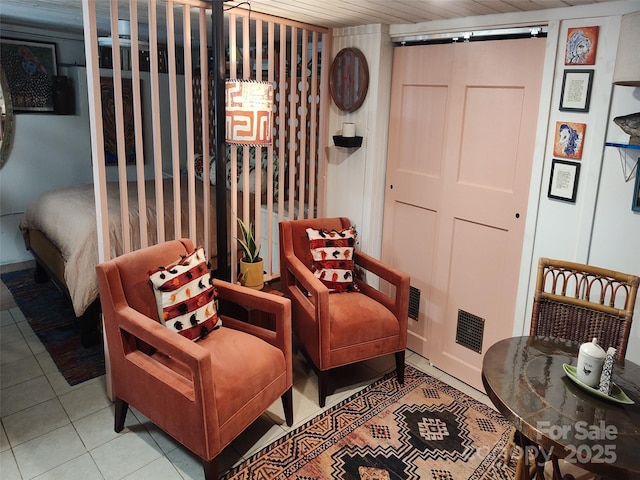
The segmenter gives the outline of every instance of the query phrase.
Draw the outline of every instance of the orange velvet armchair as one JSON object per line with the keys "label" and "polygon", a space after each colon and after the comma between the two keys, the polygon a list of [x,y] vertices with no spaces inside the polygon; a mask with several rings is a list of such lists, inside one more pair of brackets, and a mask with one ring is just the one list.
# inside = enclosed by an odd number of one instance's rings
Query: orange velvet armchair
{"label": "orange velvet armchair", "polygon": [[293,424],[292,394],[291,307],[290,300],[214,279],[220,299],[271,313],[275,319],[275,331],[264,329],[219,313],[224,325],[195,343],[160,324],[154,295],[149,279],[149,271],[193,252],[193,245],[189,239],[171,241],[141,249],[97,265],[98,284],[107,340],[116,410],[115,417],[115,431],[122,431],[129,405],[137,409],[159,427],[202,459],[207,480],[218,479],[217,455],[275,401],[282,398],[287,425]]}
{"label": "orange velvet armchair", "polygon": [[405,351],[407,340],[409,289],[409,276],[384,264],[371,256],[355,250],[353,258],[356,268],[373,273],[391,285],[392,296],[387,295],[356,276],[355,281],[360,290],[340,293],[329,293],[328,289],[311,271],[312,263],[307,228],[341,231],[352,226],[348,218],[321,218],[280,222],[279,227],[281,278],[282,291],[292,300],[292,315],[293,331],[314,367],[319,379],[319,404],[323,408],[328,391],[328,373],[333,368],[393,353],[395,357],[398,382],[404,384]]}

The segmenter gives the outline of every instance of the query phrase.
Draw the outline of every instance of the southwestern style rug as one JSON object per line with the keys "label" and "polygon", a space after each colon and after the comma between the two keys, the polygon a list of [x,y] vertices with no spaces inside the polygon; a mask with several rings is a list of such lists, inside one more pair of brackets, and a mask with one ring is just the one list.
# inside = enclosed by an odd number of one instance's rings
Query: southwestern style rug
{"label": "southwestern style rug", "polygon": [[477,480],[514,479],[517,458],[512,458],[510,465],[505,465],[503,451],[511,430],[509,423],[493,409],[450,386],[407,365],[404,386],[399,386],[394,372],[388,375],[276,441],[227,473],[223,478],[227,480],[252,479],[341,480],[404,480],[408,479],[451,480],[470,479]]}

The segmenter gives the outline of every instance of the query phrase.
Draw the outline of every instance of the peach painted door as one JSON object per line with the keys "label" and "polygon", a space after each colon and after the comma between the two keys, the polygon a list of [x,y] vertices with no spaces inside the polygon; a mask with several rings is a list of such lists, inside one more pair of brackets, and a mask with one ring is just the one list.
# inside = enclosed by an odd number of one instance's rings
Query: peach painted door
{"label": "peach painted door", "polygon": [[437,367],[481,390],[481,369],[483,352],[498,340],[511,336],[531,174],[545,45],[545,39],[513,39],[505,40],[438,45],[399,47],[394,50],[389,144],[382,248],[383,260],[409,273],[420,296],[418,318],[409,320],[408,347],[429,359]]}

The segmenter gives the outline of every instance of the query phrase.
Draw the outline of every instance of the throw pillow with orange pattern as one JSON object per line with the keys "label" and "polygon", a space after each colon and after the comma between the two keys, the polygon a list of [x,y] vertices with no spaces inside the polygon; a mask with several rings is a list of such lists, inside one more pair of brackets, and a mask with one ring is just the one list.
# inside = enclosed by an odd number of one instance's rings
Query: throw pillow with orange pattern
{"label": "throw pillow with orange pattern", "polygon": [[191,254],[180,259],[168,266],[149,272],[150,278],[156,298],[159,316],[163,324],[168,328],[192,340],[197,340],[204,337],[221,325],[222,321],[218,318],[216,306],[217,293],[213,284],[203,247],[199,247]]}
{"label": "throw pillow with orange pattern", "polygon": [[353,226],[342,231],[332,230],[320,230],[307,228],[306,232],[309,239],[312,258],[312,270],[315,276],[332,292],[358,291],[354,276],[354,264],[353,257],[357,236],[357,230]]}

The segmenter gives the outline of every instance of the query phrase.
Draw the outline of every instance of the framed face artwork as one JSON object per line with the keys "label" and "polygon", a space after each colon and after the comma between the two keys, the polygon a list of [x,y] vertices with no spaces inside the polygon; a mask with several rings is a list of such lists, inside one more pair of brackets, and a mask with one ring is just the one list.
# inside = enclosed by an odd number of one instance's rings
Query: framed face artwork
{"label": "framed face artwork", "polygon": [[582,123],[562,122],[557,122],[556,125],[553,155],[556,156],[578,160],[582,158],[583,147],[586,124]]}
{"label": "framed face artwork", "polygon": [[591,26],[589,27],[569,28],[567,34],[565,58],[565,65],[595,65],[599,26]]}

